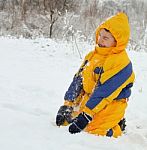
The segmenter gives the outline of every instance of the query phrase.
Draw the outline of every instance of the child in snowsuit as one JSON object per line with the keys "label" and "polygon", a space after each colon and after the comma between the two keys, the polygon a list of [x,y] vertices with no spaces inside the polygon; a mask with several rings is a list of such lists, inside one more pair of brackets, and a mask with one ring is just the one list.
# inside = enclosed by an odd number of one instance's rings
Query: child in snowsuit
{"label": "child in snowsuit", "polygon": [[125,110],[127,106],[127,101],[131,94],[131,90],[130,89],[133,85],[134,79],[134,75],[131,62],[127,54],[125,49],[129,40],[130,33],[130,29],[127,16],[123,13],[119,13],[112,17],[98,27],[96,31],[96,44],[95,49],[86,56],[84,61],[79,70],[75,75],[72,82],[64,96],[65,101],[63,106],[61,106],[57,114],[56,121],[57,126],[65,125],[69,124],[69,132],[73,134],[73,133],[77,133],[83,130],[89,133],[97,135],[102,135],[117,137],[121,135],[123,130],[125,126],[121,126],[122,119],[124,118]]}

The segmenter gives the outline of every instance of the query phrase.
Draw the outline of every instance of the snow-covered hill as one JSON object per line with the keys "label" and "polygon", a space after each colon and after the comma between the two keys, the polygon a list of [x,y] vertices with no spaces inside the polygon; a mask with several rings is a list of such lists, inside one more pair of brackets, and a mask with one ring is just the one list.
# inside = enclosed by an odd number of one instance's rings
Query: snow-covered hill
{"label": "snow-covered hill", "polygon": [[[81,63],[78,52],[77,47],[72,44],[57,42],[47,39],[38,39],[34,40],[16,39],[0,38],[0,150],[57,150],[61,149],[68,150],[106,150],[110,149],[115,150],[146,150],[147,148],[147,92],[147,53],[128,52],[131,58],[134,66],[134,70],[136,74],[136,80],[130,100],[126,115],[127,121],[127,127],[126,134],[116,139],[112,138],[91,135],[83,132],[75,135],[68,134],[68,127],[64,127],[58,128],[55,124],[55,117],[60,104],[62,106],[64,94],[68,87],[74,74],[77,70]],[[80,50],[83,57],[92,47],[83,43],[78,43],[78,49]]]}

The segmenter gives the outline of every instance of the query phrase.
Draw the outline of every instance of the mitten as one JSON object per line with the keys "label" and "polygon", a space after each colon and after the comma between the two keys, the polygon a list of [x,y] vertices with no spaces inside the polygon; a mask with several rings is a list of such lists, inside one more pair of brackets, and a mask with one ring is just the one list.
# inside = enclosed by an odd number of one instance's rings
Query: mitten
{"label": "mitten", "polygon": [[70,123],[72,122],[72,116],[73,108],[71,106],[67,106],[63,105],[64,106],[61,106],[57,114],[56,119],[56,125],[59,126],[63,125],[66,120],[69,124]]}
{"label": "mitten", "polygon": [[75,118],[72,123],[69,127],[69,132],[72,134],[78,133],[82,131],[88,124],[92,119],[90,116],[83,112],[84,113],[80,113],[78,116],[78,117]]}

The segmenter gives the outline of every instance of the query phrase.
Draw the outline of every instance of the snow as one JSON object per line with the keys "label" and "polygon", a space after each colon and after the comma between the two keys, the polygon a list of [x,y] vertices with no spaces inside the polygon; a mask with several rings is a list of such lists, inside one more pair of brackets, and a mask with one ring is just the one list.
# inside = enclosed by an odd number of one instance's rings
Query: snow
{"label": "snow", "polygon": [[[79,56],[77,48],[74,43],[70,43],[59,41],[55,41],[48,39],[37,39],[33,40],[9,38],[0,37],[0,42],[0,116],[0,150],[57,150],[61,149],[68,150],[106,150],[110,149],[117,150],[147,150],[147,99],[146,101],[147,93],[147,61],[146,63],[147,53],[140,53],[129,51],[129,55],[133,63],[136,79],[126,113],[127,125],[126,133],[118,139],[92,135],[83,132],[79,134],[72,135],[68,133],[68,127],[57,127],[55,124],[55,117],[58,110],[63,101],[64,94],[70,83],[74,74],[79,67],[82,61]],[[78,41],[77,45],[83,57],[89,51],[93,47],[85,43],[79,43]]]}

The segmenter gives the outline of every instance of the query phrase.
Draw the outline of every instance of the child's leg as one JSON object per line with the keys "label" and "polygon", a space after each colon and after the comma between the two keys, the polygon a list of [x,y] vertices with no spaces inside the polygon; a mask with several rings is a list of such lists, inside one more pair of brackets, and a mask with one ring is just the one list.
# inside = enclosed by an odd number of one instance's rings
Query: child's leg
{"label": "child's leg", "polygon": [[95,115],[91,123],[89,123],[89,124],[85,130],[86,131],[93,134],[102,135],[106,135],[110,128],[111,129],[113,130],[111,131],[114,137],[120,136],[121,134],[121,130],[118,124],[120,120],[124,117],[126,106],[127,108],[127,103],[125,99],[121,99],[123,100],[117,101],[116,100],[111,103],[104,109]]}

